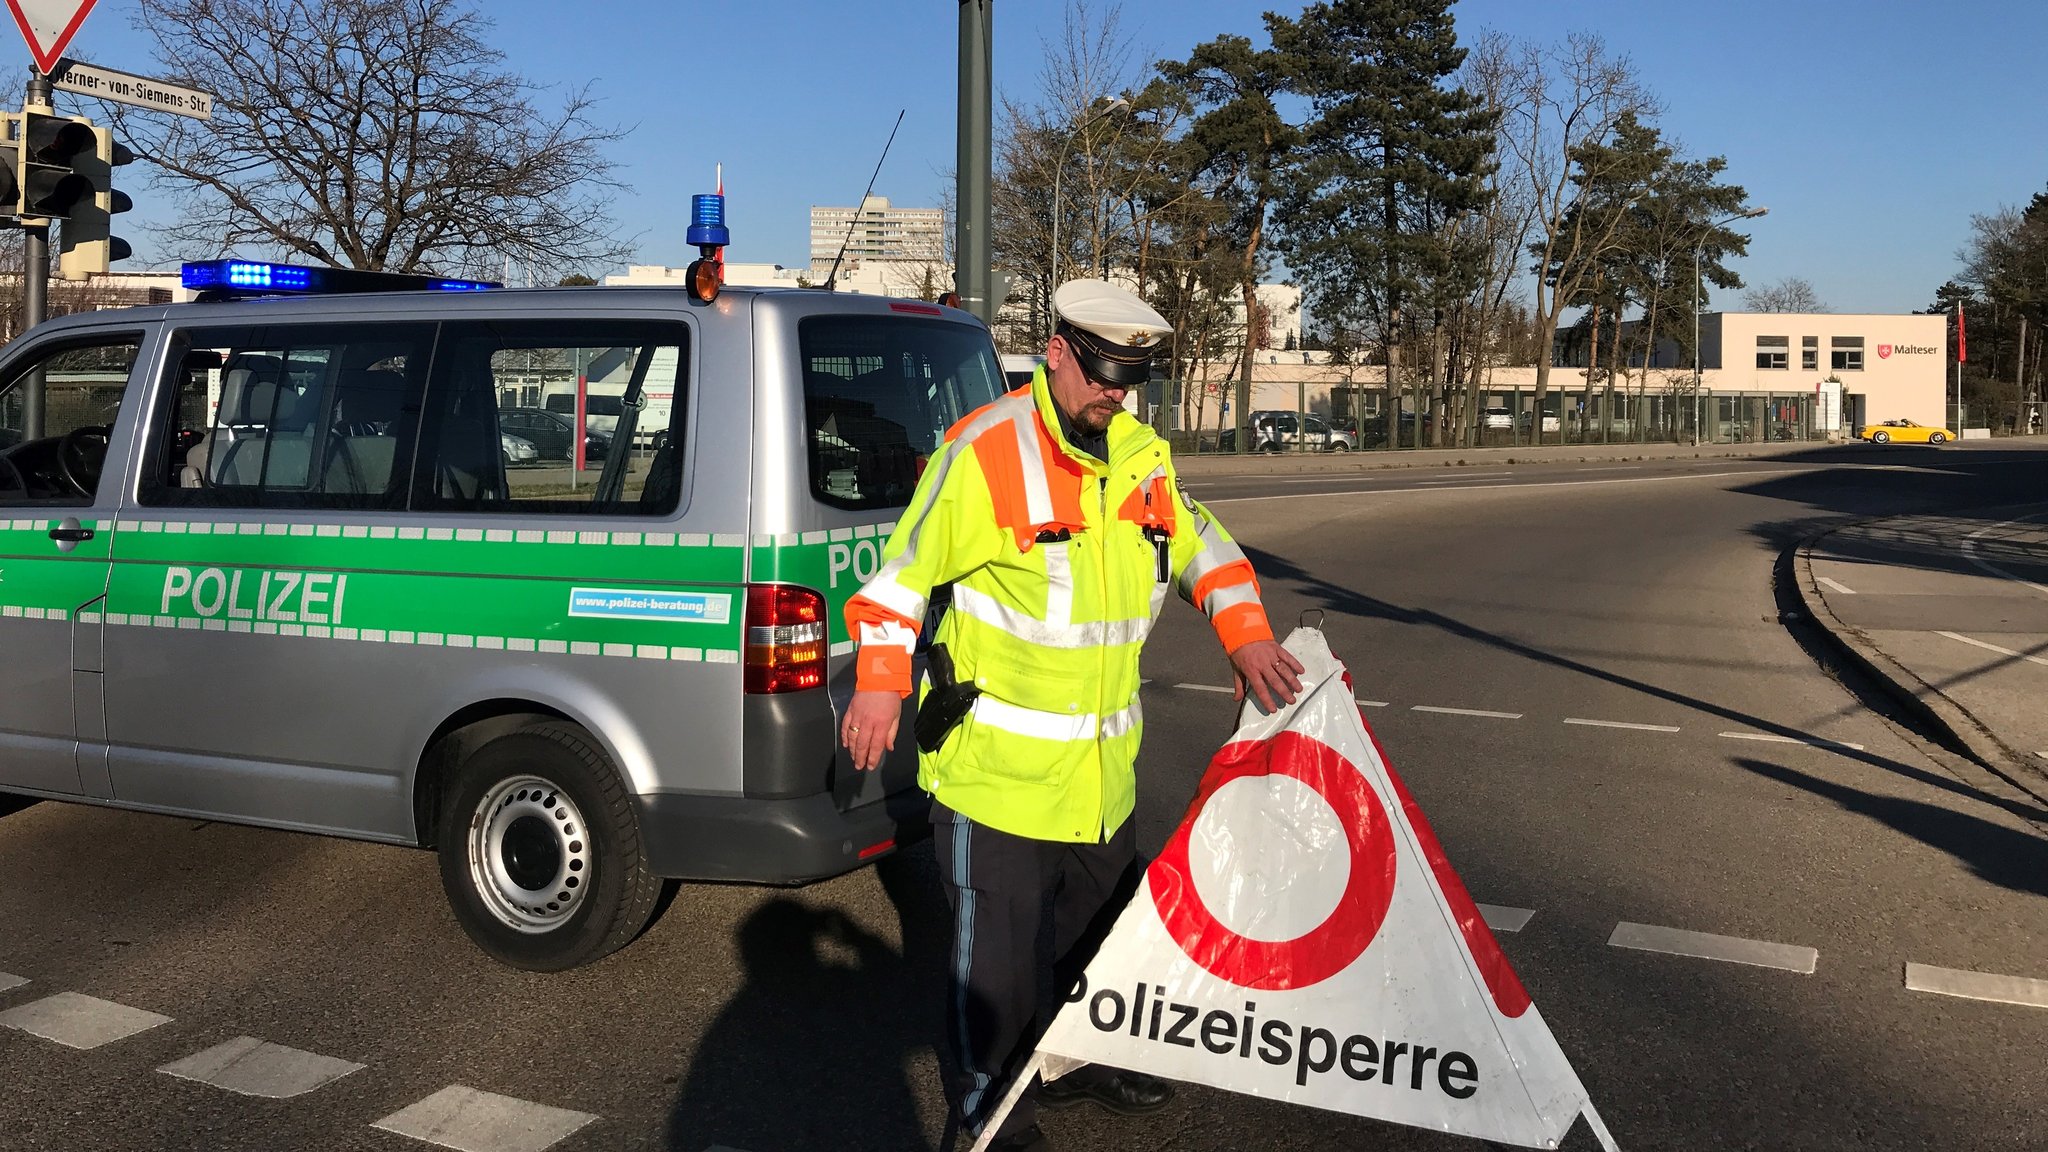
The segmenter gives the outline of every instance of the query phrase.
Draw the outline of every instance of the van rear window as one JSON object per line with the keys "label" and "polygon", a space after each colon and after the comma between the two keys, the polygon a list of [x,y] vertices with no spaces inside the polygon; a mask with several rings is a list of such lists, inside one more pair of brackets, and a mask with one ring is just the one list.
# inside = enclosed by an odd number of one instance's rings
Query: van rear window
{"label": "van rear window", "polygon": [[906,506],[925,464],[942,443],[945,431],[965,415],[997,399],[1005,390],[1003,373],[987,330],[961,323],[893,317],[812,317],[799,322],[798,337],[805,394],[808,467],[811,491],[823,503],[852,510]]}

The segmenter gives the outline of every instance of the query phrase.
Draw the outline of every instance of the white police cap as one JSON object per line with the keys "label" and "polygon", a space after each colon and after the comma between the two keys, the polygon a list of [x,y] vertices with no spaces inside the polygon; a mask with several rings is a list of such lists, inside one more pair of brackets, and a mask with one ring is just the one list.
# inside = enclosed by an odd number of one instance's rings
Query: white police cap
{"label": "white police cap", "polygon": [[1099,279],[1079,279],[1062,284],[1053,295],[1053,308],[1059,324],[1058,334],[1067,337],[1087,374],[1106,383],[1129,387],[1144,383],[1149,375],[1151,357],[1171,331],[1171,326],[1159,313],[1131,291]]}

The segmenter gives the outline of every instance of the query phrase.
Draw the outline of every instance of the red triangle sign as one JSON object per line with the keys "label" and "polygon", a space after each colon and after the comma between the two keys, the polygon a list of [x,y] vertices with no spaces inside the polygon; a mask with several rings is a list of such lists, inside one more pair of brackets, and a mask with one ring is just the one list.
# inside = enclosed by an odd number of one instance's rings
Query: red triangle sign
{"label": "red triangle sign", "polygon": [[53,72],[72,38],[97,0],[7,0],[8,6],[27,43],[39,71],[45,74]]}

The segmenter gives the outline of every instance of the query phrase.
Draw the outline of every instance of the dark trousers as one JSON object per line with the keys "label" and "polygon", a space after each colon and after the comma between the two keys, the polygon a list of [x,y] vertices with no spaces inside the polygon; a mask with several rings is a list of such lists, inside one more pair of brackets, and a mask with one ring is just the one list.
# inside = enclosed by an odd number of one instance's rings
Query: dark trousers
{"label": "dark trousers", "polygon": [[[1132,818],[1104,843],[1062,843],[1015,836],[981,825],[935,802],[932,815],[937,859],[954,919],[948,983],[947,1044],[953,1058],[948,1096],[959,1132],[972,1138],[999,1104],[1062,995],[1082,973],[1138,881]],[[1035,1123],[1035,1104],[1027,1092],[998,1132],[1006,1136]]]}

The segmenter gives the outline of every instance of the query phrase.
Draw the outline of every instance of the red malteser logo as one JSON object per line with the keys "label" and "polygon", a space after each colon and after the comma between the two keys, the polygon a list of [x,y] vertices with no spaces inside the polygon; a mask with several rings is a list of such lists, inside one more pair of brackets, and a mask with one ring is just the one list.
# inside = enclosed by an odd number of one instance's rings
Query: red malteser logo
{"label": "red malteser logo", "polygon": [[1878,355],[1881,359],[1889,358],[1893,350],[1893,346],[1889,344],[1880,344],[1876,346]]}

